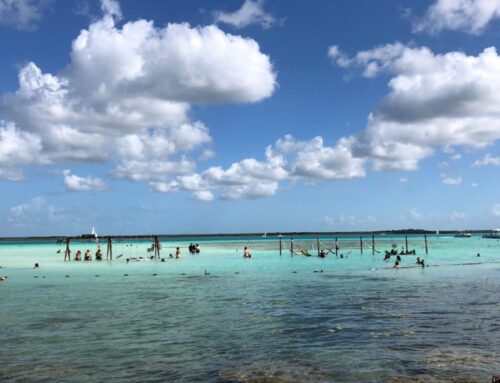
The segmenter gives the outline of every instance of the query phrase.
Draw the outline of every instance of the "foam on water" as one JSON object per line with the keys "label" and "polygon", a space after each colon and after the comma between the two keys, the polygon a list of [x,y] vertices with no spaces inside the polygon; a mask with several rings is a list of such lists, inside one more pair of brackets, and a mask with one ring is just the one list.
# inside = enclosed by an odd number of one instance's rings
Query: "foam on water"
{"label": "foam on water", "polygon": [[[383,250],[391,248],[392,242],[404,247],[404,237],[377,237],[377,254],[371,255],[370,240],[364,242],[365,254],[359,253],[359,238],[340,239],[341,251],[349,258],[292,256],[286,251],[279,257],[277,238],[247,238],[162,240],[162,255],[167,261],[126,262],[126,258],[146,256],[150,242],[113,243],[114,261],[63,262],[64,246],[53,243],[5,243],[0,245],[0,273],[10,277],[0,284],[0,381],[33,381],[68,382],[106,381],[127,382],[145,381],[260,382],[323,381],[327,382],[486,381],[500,371],[500,356],[498,351],[500,308],[499,298],[500,242],[478,238],[429,237],[430,254],[425,256],[423,237],[409,237],[409,248],[417,250],[417,256],[402,256],[402,266],[413,266],[418,255],[431,267],[393,269],[383,261]],[[201,255],[191,256],[185,251],[189,242],[199,242],[202,251]],[[316,242],[314,238],[297,238],[294,243],[307,249]],[[95,254],[96,244],[74,244],[71,253],[89,248]],[[182,259],[168,258],[177,245],[183,247]],[[243,246],[250,246],[253,257],[248,260],[242,258]],[[332,238],[323,238],[326,245],[333,245]],[[40,264],[40,270],[32,269],[35,262]]]}

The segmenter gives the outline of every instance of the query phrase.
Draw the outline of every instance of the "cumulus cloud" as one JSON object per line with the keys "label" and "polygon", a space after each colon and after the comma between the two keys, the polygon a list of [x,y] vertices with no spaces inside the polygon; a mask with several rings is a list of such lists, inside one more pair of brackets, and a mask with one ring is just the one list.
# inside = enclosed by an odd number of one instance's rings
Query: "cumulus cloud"
{"label": "cumulus cloud", "polygon": [[365,176],[364,159],[353,158],[349,140],[343,139],[331,146],[326,145],[321,137],[316,137],[310,140],[296,140],[291,135],[287,135],[266,148],[264,160],[249,158],[234,163],[225,169],[220,166],[212,166],[201,172],[178,176],[170,180],[150,182],[150,186],[154,191],[162,192],[189,191],[203,193],[207,191],[219,191],[219,198],[224,200],[255,199],[272,196],[278,191],[280,182],[292,182],[303,181],[309,183],[316,182],[357,178]]}
{"label": "cumulus cloud", "polygon": [[500,17],[500,0],[436,0],[428,9],[424,17],[414,24],[414,31],[421,32],[437,33],[446,29],[450,30],[461,31],[472,34],[480,34],[490,22]]}
{"label": "cumulus cloud", "polygon": [[12,181],[20,181],[25,179],[24,171],[16,167],[20,165],[27,165],[39,162],[44,162],[44,158],[41,155],[41,141],[37,136],[28,132],[24,132],[16,128],[15,124],[0,121],[0,177]]}
{"label": "cumulus cloud", "polygon": [[458,185],[462,184],[462,178],[460,177],[454,177],[448,176],[444,174],[441,174],[442,183],[448,185]]}
{"label": "cumulus cloud", "polygon": [[38,25],[42,18],[43,9],[52,1],[50,0],[0,0],[0,24],[14,27],[20,30],[33,30],[37,29]]}
{"label": "cumulus cloud", "polygon": [[473,162],[472,166],[474,167],[489,166],[500,166],[500,157],[497,157],[490,154],[492,153],[486,153],[484,157]]}
{"label": "cumulus cloud", "polygon": [[253,24],[260,25],[262,28],[267,29],[278,23],[282,23],[282,20],[276,20],[274,16],[263,9],[264,0],[245,0],[241,8],[233,12],[216,11],[214,14],[216,23],[225,23],[237,28],[243,28]]}
{"label": "cumulus cloud", "polygon": [[[207,127],[201,121],[192,121],[188,115],[192,104],[237,103],[257,102],[271,96],[276,86],[276,76],[269,57],[263,53],[255,40],[223,32],[216,26],[192,27],[188,24],[171,23],[161,28],[146,20],[129,21],[120,26],[115,23],[123,16],[118,2],[114,0],[101,0],[103,16],[81,31],[72,43],[69,64],[57,74],[45,73],[33,62],[28,63],[19,70],[19,87],[16,92],[0,95],[0,111],[12,127],[0,131],[0,146],[7,147],[8,158],[0,157],[0,177],[11,179],[23,178],[14,170],[15,166],[37,163],[117,162],[114,176],[135,180],[162,181],[174,174],[181,175],[193,170],[196,163],[187,156],[199,155],[203,158],[209,158],[212,152],[210,146],[212,138]],[[19,155],[14,149],[20,141],[25,142],[24,147],[35,154],[28,159],[22,150]]]}
{"label": "cumulus cloud", "polygon": [[65,216],[65,211],[48,204],[45,198],[40,196],[36,196],[28,202],[17,205],[10,208],[7,216],[7,220],[11,225],[18,226],[26,226],[43,223],[61,221]]}
{"label": "cumulus cloud", "polygon": [[500,138],[500,115],[498,111],[500,96],[496,90],[500,83],[500,58],[494,48],[487,48],[476,56],[466,54],[462,52],[451,52],[444,54],[435,54],[427,47],[411,47],[398,42],[359,52],[354,57],[349,57],[336,46],[330,48],[329,55],[336,64],[344,68],[354,69],[361,68],[363,76],[369,78],[385,74],[392,76],[388,82],[389,92],[380,102],[374,111],[369,115],[366,129],[351,139],[351,146],[354,157],[370,160],[375,170],[389,170],[393,169],[412,170],[417,169],[420,161],[433,154],[437,147],[448,148],[456,146],[466,147],[471,149],[485,147]]}
{"label": "cumulus cloud", "polygon": [[87,177],[82,177],[72,174],[70,170],[63,170],[64,181],[64,185],[68,191],[84,191],[101,190],[105,190],[109,187],[103,180],[99,178]]}
{"label": "cumulus cloud", "polygon": [[204,202],[208,202],[213,200],[214,199],[214,195],[209,191],[196,191],[192,193],[192,198],[195,200]]}

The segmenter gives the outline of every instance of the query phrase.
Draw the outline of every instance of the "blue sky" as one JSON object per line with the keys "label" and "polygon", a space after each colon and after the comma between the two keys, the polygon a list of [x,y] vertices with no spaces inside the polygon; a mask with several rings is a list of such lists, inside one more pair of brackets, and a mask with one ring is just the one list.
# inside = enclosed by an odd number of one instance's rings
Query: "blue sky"
{"label": "blue sky", "polygon": [[499,165],[500,113],[500,58],[495,50],[500,32],[500,1],[314,1],[216,1],[174,0],[170,1],[0,0],[0,202],[1,235],[57,235],[86,233],[94,225],[100,233],[184,233],[376,230],[403,228],[451,229],[500,227]]}

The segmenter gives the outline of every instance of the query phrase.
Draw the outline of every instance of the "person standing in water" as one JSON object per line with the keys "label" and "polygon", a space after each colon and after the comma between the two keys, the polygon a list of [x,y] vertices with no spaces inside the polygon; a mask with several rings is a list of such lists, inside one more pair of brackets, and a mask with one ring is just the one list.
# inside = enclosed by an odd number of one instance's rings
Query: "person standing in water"
{"label": "person standing in water", "polygon": [[248,248],[246,247],[244,247],[244,251],[243,256],[245,258],[251,258],[251,254]]}
{"label": "person standing in water", "polygon": [[176,253],[175,258],[180,258],[181,254],[180,248],[178,246],[176,249]]}

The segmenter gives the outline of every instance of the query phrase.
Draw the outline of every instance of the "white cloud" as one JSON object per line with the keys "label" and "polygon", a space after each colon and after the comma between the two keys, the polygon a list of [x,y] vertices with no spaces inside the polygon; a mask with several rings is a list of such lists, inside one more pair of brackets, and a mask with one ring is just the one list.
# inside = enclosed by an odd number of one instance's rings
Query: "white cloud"
{"label": "white cloud", "polygon": [[21,30],[33,30],[37,29],[39,21],[40,23],[43,9],[52,1],[50,0],[0,0],[0,24],[12,26]]}
{"label": "white cloud", "polygon": [[125,160],[121,162],[113,172],[113,176],[117,178],[127,178],[135,182],[143,181],[160,182],[164,181],[170,177],[181,174],[188,174],[193,172],[195,168],[195,163],[187,158],[183,158],[178,161],[160,160],[141,161],[133,160]]}
{"label": "white cloud", "polygon": [[204,202],[208,202],[213,200],[214,199],[214,195],[209,191],[196,191],[192,193],[192,198],[195,200]]}
{"label": "white cloud", "polygon": [[65,216],[65,211],[62,209],[56,208],[48,204],[45,198],[40,196],[36,196],[31,201],[11,207],[7,216],[7,220],[11,225],[18,226],[28,226],[36,224],[51,222],[55,222],[63,220]]}
{"label": "white cloud", "polygon": [[472,187],[479,187],[479,184],[474,182],[469,185]]}
{"label": "white cloud", "polygon": [[237,28],[243,28],[253,24],[259,25],[263,28],[266,29],[271,27],[278,23],[282,23],[282,20],[276,20],[272,14],[266,12],[263,8],[264,0],[245,0],[241,8],[234,12],[227,12],[219,11],[215,12],[215,21],[218,23],[225,23]]}
{"label": "white cloud", "polygon": [[[223,32],[218,26],[192,27],[188,24],[169,24],[163,28],[156,27],[152,21],[138,20],[115,25],[122,15],[119,3],[114,0],[101,0],[104,17],[95,21],[73,41],[68,65],[57,74],[45,73],[34,63],[28,63],[19,72],[19,87],[16,92],[0,95],[0,111],[15,129],[19,138],[29,143],[26,147],[35,155],[28,161],[24,155],[12,155],[0,165],[0,178],[21,179],[15,166],[37,163],[117,162],[114,175],[134,180],[163,181],[174,174],[184,174],[194,169],[195,162],[187,156],[210,157],[211,136],[208,129],[201,121],[190,121],[189,112],[192,104],[249,103],[260,101],[272,95],[276,86],[276,76],[269,57],[263,53],[255,40]],[[14,153],[14,144],[0,140],[0,145],[9,146],[9,153]]]}
{"label": "white cloud", "polygon": [[494,204],[491,209],[491,212],[494,216],[499,217],[500,217],[500,204]]}
{"label": "white cloud", "polygon": [[71,173],[70,170],[63,170],[64,180],[64,185],[68,191],[84,191],[101,190],[105,190],[109,187],[99,178],[87,177],[80,177]]}
{"label": "white cloud", "polygon": [[245,199],[249,200],[262,198],[271,196],[275,194],[278,188],[278,182],[257,182],[259,183],[251,184],[253,183],[242,185],[234,185],[227,187],[221,197],[221,199],[230,200],[236,200]]}
{"label": "white cloud", "polygon": [[423,32],[436,33],[446,29],[458,31],[463,31],[472,34],[480,34],[491,21],[500,17],[500,0],[437,0],[429,8],[423,18],[414,25],[414,31],[419,32]]}
{"label": "white cloud", "polygon": [[407,183],[409,179],[406,177],[402,177],[399,179],[400,183]]}
{"label": "white cloud", "polygon": [[473,162],[472,166],[474,167],[487,166],[500,166],[500,157],[496,157],[492,156],[489,152],[481,159],[479,159],[474,162]]}
{"label": "white cloud", "polygon": [[500,95],[496,90],[500,85],[500,58],[494,48],[488,48],[476,56],[469,56],[462,52],[451,52],[444,54],[435,54],[427,47],[415,48],[399,43],[393,43],[358,53],[350,59],[336,47],[330,48],[330,56],[335,63],[345,68],[361,68],[364,76],[368,78],[386,73],[392,76],[388,83],[389,92],[369,116],[366,130],[354,137],[351,146],[354,157],[370,160],[375,170],[388,170],[392,169],[415,170],[421,160],[433,154],[436,148],[449,148],[455,146],[466,147],[470,149],[480,148],[493,143],[500,138],[500,119],[498,113]]}
{"label": "white cloud", "polygon": [[451,177],[444,174],[441,174],[442,183],[444,184],[451,185],[458,185],[462,184],[462,178],[460,177]]}
{"label": "white cloud", "polygon": [[455,161],[457,161],[461,159],[463,157],[459,154],[452,154],[454,155],[450,156],[450,160]]}
{"label": "white cloud", "polygon": [[112,0],[101,0],[101,8],[104,14],[112,17],[118,20],[122,18],[122,14],[121,7],[118,1]]}
{"label": "white cloud", "polygon": [[15,167],[21,165],[27,165],[39,162],[44,162],[43,156],[40,155],[41,147],[41,143],[38,137],[28,132],[23,132],[16,128],[15,124],[11,123],[6,123],[0,120],[0,177],[12,181],[19,181],[25,178],[24,171]]}
{"label": "white cloud", "polygon": [[291,135],[287,135],[267,148],[265,154],[265,160],[261,161],[254,158],[248,158],[232,164],[226,169],[220,166],[212,166],[201,172],[178,176],[172,179],[154,180],[150,184],[152,189],[159,192],[193,191],[198,192],[219,190],[219,199],[229,200],[244,199],[254,199],[272,196],[277,192],[280,182],[292,182],[303,181],[309,183],[323,181],[349,179],[363,177],[365,173],[362,159],[353,158],[349,140],[342,139],[332,146],[326,146],[320,136],[307,141],[296,140]]}

